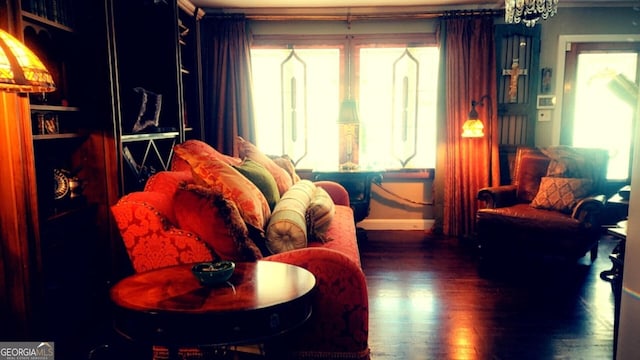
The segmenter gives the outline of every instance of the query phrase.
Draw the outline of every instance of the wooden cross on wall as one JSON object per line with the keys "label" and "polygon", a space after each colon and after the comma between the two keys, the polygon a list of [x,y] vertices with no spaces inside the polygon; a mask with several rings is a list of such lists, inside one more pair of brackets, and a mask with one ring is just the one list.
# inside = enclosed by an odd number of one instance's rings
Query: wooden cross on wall
{"label": "wooden cross on wall", "polygon": [[520,75],[524,76],[528,75],[528,69],[521,69],[519,63],[519,59],[514,57],[511,69],[503,69],[502,74],[504,76],[510,76],[510,81],[508,94],[509,98],[509,102],[513,103],[517,102],[518,79]]}

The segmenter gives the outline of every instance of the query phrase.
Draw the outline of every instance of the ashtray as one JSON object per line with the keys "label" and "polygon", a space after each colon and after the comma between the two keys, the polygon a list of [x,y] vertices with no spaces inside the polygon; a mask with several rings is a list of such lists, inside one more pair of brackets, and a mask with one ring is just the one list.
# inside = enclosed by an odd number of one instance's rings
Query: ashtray
{"label": "ashtray", "polygon": [[220,261],[216,262],[208,262],[195,264],[192,268],[192,272],[202,285],[214,285],[226,282],[233,274],[235,267],[235,263],[230,261]]}

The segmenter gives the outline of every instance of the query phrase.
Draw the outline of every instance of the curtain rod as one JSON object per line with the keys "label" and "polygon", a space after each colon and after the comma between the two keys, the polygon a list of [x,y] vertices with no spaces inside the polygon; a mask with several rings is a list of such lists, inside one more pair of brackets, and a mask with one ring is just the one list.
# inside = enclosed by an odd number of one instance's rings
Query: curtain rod
{"label": "curtain rod", "polygon": [[[504,16],[504,10],[451,10],[447,11],[396,13],[381,13],[359,14],[263,14],[243,14],[247,20],[266,21],[346,21],[350,22],[361,20],[407,20],[430,19],[442,17],[481,16]],[[229,18],[235,14],[229,13],[207,13],[206,17],[217,18]]]}

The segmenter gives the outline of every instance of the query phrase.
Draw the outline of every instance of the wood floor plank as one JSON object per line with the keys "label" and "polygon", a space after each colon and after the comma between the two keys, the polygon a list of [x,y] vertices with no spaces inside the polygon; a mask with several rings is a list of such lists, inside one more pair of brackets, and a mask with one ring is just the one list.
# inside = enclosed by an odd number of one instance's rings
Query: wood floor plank
{"label": "wood floor plank", "polygon": [[603,235],[597,260],[590,265],[588,257],[568,266],[557,261],[523,262],[517,266],[500,268],[494,273],[479,272],[479,260],[474,247],[455,239],[435,237],[420,231],[368,231],[366,240],[360,244],[361,258],[369,289],[370,323],[369,337],[373,360],[410,359],[611,359],[613,350],[613,297],[610,285],[598,277],[600,272],[611,267],[608,256],[618,240]]}

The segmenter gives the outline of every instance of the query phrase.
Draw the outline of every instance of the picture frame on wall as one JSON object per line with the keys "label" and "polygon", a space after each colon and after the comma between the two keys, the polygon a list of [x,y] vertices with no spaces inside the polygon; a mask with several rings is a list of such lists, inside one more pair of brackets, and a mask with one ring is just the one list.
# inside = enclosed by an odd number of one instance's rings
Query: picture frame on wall
{"label": "picture frame on wall", "polygon": [[540,82],[541,86],[540,90],[541,94],[548,94],[551,92],[552,70],[551,68],[542,68],[541,71],[541,80]]}

